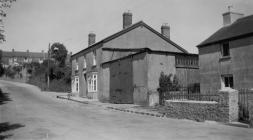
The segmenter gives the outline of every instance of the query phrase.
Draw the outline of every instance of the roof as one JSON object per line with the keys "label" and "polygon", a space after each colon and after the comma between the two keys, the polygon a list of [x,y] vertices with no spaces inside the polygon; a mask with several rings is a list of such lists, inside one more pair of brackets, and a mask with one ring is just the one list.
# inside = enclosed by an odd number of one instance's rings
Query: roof
{"label": "roof", "polygon": [[175,43],[168,38],[164,36],[160,33],[155,30],[142,21],[140,21],[136,23],[131,25],[131,26],[120,31],[107,37],[96,43],[76,53],[71,56],[73,57],[91,48],[92,48],[101,43],[105,43],[124,34],[138,27],[143,26],[145,27],[163,39],[174,46],[180,50],[185,53],[188,53],[188,51],[187,51],[180,46]]}
{"label": "roof", "polygon": [[233,23],[231,25],[225,26],[221,28],[208,38],[197,46],[197,47],[201,47],[217,43],[228,40],[232,40],[244,37],[251,36],[253,35],[253,26],[252,28],[253,22],[253,15],[249,15],[251,16],[244,17],[237,20]]}
{"label": "roof", "polygon": [[3,51],[2,56],[5,57],[25,57],[40,58],[47,57],[47,53],[37,52],[29,52],[23,51],[25,52],[19,51],[13,51],[15,52],[9,51]]}
{"label": "roof", "polygon": [[[161,51],[152,50],[148,48],[138,48],[140,49],[136,49],[134,50],[139,50],[139,51],[133,54],[129,55],[113,60],[102,63],[101,65],[112,63],[118,61],[123,60],[130,57],[140,54],[147,52],[148,53],[167,55],[176,55],[189,56],[193,56],[198,57],[198,54],[183,53],[177,52]],[[115,50],[120,51],[122,51],[118,48]],[[123,49],[123,51],[125,51],[128,49]],[[130,51],[133,49],[129,49]]]}

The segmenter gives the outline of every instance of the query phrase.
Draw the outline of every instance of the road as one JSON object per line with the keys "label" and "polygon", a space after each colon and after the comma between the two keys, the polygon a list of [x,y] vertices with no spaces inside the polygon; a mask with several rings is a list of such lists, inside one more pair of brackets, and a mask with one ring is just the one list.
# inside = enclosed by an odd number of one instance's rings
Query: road
{"label": "road", "polygon": [[78,103],[54,98],[46,94],[35,87],[30,85],[19,83],[13,83],[4,81],[0,81],[0,87],[3,92],[0,96],[0,139],[35,140],[39,139],[44,140],[50,139],[55,140],[136,140],[218,140],[253,140],[253,129],[231,126],[215,123],[207,123],[165,118],[158,118],[154,117],[115,111],[106,109],[100,106],[89,104],[82,104]]}

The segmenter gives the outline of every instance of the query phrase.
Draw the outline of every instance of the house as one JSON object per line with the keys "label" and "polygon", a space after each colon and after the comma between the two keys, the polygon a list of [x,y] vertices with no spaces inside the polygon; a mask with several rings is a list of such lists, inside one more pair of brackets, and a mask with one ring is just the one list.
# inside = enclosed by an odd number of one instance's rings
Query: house
{"label": "house", "polygon": [[[48,53],[43,51],[43,50],[40,52],[30,52],[29,50],[25,51],[15,51],[13,48],[12,51],[2,51],[2,62],[5,67],[12,66],[18,66],[22,65],[26,63],[37,62],[37,63],[41,63],[45,60],[48,59]],[[72,54],[72,52],[70,52],[67,56],[65,62],[68,66],[70,62],[70,58]]]}
{"label": "house", "polygon": [[217,31],[204,41],[197,46],[199,50],[200,77],[201,93],[213,93],[217,90],[226,87],[230,87],[235,89],[248,88],[253,88],[253,67],[252,63],[253,57],[253,15],[243,17],[243,14],[238,13],[229,11],[223,14],[223,22],[224,26]]}
{"label": "house", "polygon": [[13,48],[12,51],[2,51],[2,62],[5,67],[11,66],[15,66],[22,65],[25,63],[29,63],[34,62],[42,63],[43,61],[43,60],[47,59],[48,55],[48,54],[43,51],[39,52],[29,52],[29,50],[25,51],[15,51]]}
{"label": "house", "polygon": [[132,24],[132,13],[128,12],[123,14],[123,29],[120,31],[98,42],[95,42],[95,34],[91,32],[88,36],[88,47],[75,54],[73,54],[71,58],[72,62],[72,92],[81,97],[85,97],[97,99],[103,102],[122,103],[131,103],[145,105],[153,105],[158,102],[159,95],[158,95],[157,90],[159,83],[160,72],[176,75],[183,86],[186,86],[192,83],[199,83],[198,68],[198,55],[189,53],[184,49],[172,41],[170,39],[170,27],[167,25],[162,25],[160,33],[155,30],[142,21]]}

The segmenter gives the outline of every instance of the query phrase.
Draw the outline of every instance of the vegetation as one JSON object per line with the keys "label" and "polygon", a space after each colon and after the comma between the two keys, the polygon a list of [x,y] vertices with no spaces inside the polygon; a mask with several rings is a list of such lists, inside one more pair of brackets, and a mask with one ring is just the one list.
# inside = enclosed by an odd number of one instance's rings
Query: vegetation
{"label": "vegetation", "polygon": [[179,81],[178,83],[178,79],[175,74],[174,76],[171,74],[167,75],[163,73],[165,72],[161,72],[159,80],[159,88],[157,89],[159,93],[163,93],[169,91],[178,91],[180,88]]}
{"label": "vegetation", "polygon": [[12,3],[17,1],[15,0],[0,0],[0,15],[1,19],[0,22],[1,26],[2,26],[0,30],[3,32],[0,32],[0,41],[5,41],[5,35],[3,34],[4,30],[3,27],[4,29],[3,25],[3,21],[2,19],[7,16],[6,10],[9,8],[11,8]]}
{"label": "vegetation", "polygon": [[[32,63],[26,66],[28,69],[32,71],[28,83],[33,84],[39,87],[43,90],[53,91],[62,92],[70,92],[71,88],[71,67],[65,64],[66,57],[68,52],[63,44],[59,43],[55,43],[51,46],[50,51],[51,55],[53,59],[48,59],[44,60],[42,64],[36,63]],[[49,78],[49,83],[50,83],[49,87],[47,86],[48,80],[48,76]]]}

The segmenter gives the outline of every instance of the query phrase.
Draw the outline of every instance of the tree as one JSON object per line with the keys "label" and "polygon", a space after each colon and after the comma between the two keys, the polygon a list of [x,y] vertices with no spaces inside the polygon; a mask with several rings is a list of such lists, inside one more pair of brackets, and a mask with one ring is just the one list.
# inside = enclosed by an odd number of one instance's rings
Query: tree
{"label": "tree", "polygon": [[3,33],[4,33],[3,19],[2,21],[2,19],[7,16],[6,10],[7,8],[11,8],[12,3],[17,1],[15,0],[0,0],[0,19],[1,17],[0,24],[0,39],[1,43],[3,41],[5,41],[5,37]]}
{"label": "tree", "polygon": [[65,62],[67,55],[68,52],[66,48],[63,44],[56,42],[58,43],[54,43],[51,47],[50,51],[51,51],[52,58],[53,58],[58,62],[58,66],[60,67],[64,67],[65,66]]}

